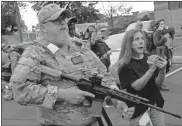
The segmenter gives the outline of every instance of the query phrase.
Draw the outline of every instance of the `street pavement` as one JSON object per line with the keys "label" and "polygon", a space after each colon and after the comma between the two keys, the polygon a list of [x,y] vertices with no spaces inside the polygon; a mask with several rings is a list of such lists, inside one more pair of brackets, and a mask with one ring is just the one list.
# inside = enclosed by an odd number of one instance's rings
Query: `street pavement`
{"label": "street pavement", "polygon": [[[40,126],[36,119],[36,108],[32,106],[21,106],[13,101],[6,101],[2,100],[2,117],[2,126]],[[182,66],[182,62],[180,63],[176,63],[173,60],[173,64],[171,69],[169,73],[168,73],[164,83],[168,85],[170,89],[171,90],[166,92],[162,91],[165,100],[165,104],[164,109],[171,112],[175,112],[180,114],[181,116],[182,114],[182,69],[180,70],[179,70]],[[109,107],[111,108],[106,108],[106,110],[110,117],[114,126],[124,126],[129,125],[128,121],[122,119],[115,108],[113,107]],[[179,119],[166,114],[165,113],[165,118],[166,126],[182,126],[182,119]],[[175,49],[173,49],[173,52],[174,56],[176,56],[181,57],[182,55],[182,45],[182,38],[178,39],[175,39]],[[180,47],[178,48],[176,48],[176,47]],[[176,60],[175,58],[173,59]]]}

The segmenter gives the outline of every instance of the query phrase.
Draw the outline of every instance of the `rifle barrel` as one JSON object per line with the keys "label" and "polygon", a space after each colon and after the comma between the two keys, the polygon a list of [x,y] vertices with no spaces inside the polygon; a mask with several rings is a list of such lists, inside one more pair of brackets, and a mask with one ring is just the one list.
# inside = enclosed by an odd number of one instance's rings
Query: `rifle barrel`
{"label": "rifle barrel", "polygon": [[[149,99],[147,103],[145,100],[145,97],[143,101],[142,100],[143,98],[136,96],[133,95],[125,92],[124,91],[112,90],[108,92],[112,94],[111,95],[118,97],[122,97],[120,98],[131,102],[133,102],[139,104],[141,104],[148,107],[155,109],[162,112],[173,116],[181,119],[181,115],[169,112],[161,108],[151,104],[149,104]],[[135,99],[133,99],[134,96]]]}
{"label": "rifle barrel", "polygon": [[145,98],[134,95],[121,90],[117,90],[115,89],[113,90],[117,93],[119,93],[130,96],[131,97],[141,100],[145,102],[149,102],[149,100]]}
{"label": "rifle barrel", "polygon": [[[173,113],[166,111],[165,110],[154,105],[149,104],[149,100],[148,99],[133,95],[133,94],[128,93],[124,91],[113,89],[107,88],[109,87],[99,86],[95,86],[93,87],[95,91],[102,93],[106,95],[108,94],[112,95],[111,97],[113,96],[119,100],[124,100],[122,99],[129,101],[139,104],[141,104],[148,107],[155,109],[162,112],[173,116],[181,119],[181,115]],[[53,76],[55,77],[59,77],[67,80],[73,81],[77,83],[78,81],[78,83],[83,79],[78,79],[71,76],[65,74],[60,71],[52,69],[52,68],[47,67],[43,65],[41,65],[41,68],[42,72]]]}
{"label": "rifle barrel", "polygon": [[157,110],[162,112],[173,116],[181,119],[181,115],[169,112],[159,107],[157,107],[153,105],[147,103],[141,102],[141,104],[149,107]]}

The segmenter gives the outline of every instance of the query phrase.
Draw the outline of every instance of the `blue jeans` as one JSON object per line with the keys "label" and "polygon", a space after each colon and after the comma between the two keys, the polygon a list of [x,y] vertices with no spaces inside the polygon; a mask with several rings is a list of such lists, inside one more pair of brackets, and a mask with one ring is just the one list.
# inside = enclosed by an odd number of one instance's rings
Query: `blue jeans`
{"label": "blue jeans", "polygon": [[[152,122],[153,126],[165,126],[164,115],[163,113],[159,111],[154,109],[150,109],[148,112],[149,115]],[[130,121],[130,126],[139,126],[139,121],[142,115],[134,119],[131,119]]]}

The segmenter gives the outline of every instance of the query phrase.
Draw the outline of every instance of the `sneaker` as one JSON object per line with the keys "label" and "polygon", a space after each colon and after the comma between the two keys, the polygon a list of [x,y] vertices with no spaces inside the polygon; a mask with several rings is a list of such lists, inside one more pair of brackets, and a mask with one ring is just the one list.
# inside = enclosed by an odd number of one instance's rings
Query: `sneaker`
{"label": "sneaker", "polygon": [[163,85],[159,87],[160,90],[165,91],[169,91],[169,88],[165,85]]}

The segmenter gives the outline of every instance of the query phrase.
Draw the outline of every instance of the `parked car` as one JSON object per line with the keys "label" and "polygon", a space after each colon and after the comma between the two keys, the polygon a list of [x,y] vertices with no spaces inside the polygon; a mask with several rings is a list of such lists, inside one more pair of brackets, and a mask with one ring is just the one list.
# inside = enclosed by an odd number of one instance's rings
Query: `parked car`
{"label": "parked car", "polygon": [[[113,52],[110,57],[111,61],[111,65],[113,65],[118,60],[121,47],[121,46],[124,36],[126,33],[127,32],[133,29],[135,29],[136,22],[131,24],[126,28],[125,32],[109,36],[108,35],[108,39],[105,40],[105,41],[111,49],[112,53]],[[172,60],[173,54],[171,50],[173,47],[173,38],[168,34],[165,35],[165,36],[167,39],[166,45],[168,46],[169,50],[168,49],[169,53],[168,66],[170,68],[172,64]],[[147,21],[142,21],[143,25],[143,30],[147,32],[149,36],[150,35],[153,33],[152,25],[154,22],[154,20],[151,20]]]}

